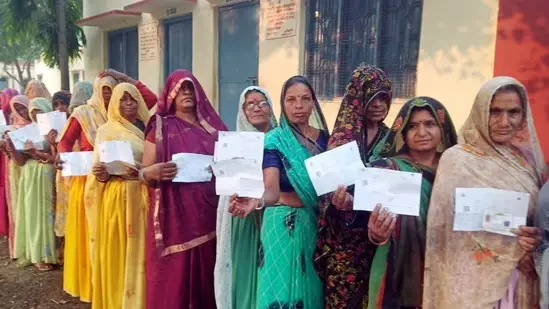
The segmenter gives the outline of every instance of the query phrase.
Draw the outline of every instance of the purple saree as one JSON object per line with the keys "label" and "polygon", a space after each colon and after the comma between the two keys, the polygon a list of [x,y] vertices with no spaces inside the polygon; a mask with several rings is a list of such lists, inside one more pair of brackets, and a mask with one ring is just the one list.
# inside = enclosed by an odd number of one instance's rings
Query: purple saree
{"label": "purple saree", "polygon": [[[215,261],[215,249],[216,209],[218,201],[215,191],[215,181],[204,183],[178,183],[164,182],[151,189],[151,205],[148,219],[147,242],[146,247],[147,309],[190,308],[215,309],[213,277]],[[218,130],[228,130],[209,102],[202,88],[194,76],[186,70],[177,70],[169,76],[158,106],[158,114],[153,117],[146,131],[147,140],[156,144],[157,162],[169,162],[173,154],[182,153],[192,153],[213,155]],[[174,115],[175,108],[174,99],[185,80],[194,84],[198,120],[201,126],[190,124],[180,119]]]}

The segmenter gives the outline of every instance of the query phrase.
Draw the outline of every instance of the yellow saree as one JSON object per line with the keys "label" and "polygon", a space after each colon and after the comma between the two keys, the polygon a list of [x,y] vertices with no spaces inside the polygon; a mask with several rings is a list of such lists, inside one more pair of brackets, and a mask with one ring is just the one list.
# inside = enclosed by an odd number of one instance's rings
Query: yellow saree
{"label": "yellow saree", "polygon": [[[92,277],[93,287],[92,309],[139,309],[145,307],[145,236],[148,195],[147,187],[138,180],[128,180],[113,175],[107,183],[101,183],[93,176],[89,176],[86,185],[85,202],[89,226],[92,261]],[[117,86],[114,90],[108,112],[108,122],[97,130],[96,145],[109,141],[125,141],[131,144],[135,161],[140,165],[144,149],[144,135],[143,131],[120,115],[120,100],[126,92],[138,102],[138,120],[146,124],[149,119],[149,112],[140,93],[133,85],[124,83]],[[99,162],[99,155],[96,147],[94,154],[94,162]]]}
{"label": "yellow saree", "polygon": [[[82,302],[91,302],[92,295],[91,264],[89,252],[89,236],[84,204],[84,193],[86,182],[85,176],[65,177],[57,179],[56,230],[57,236],[65,236],[64,261],[64,290],[73,297],[79,297]],[[94,85],[94,91],[92,96],[88,101],[87,105],[83,105],[74,109],[66,126],[61,134],[61,140],[63,140],[68,131],[70,120],[77,121],[88,141],[92,146],[98,128],[106,122],[107,114],[101,88],[106,87],[113,89],[117,82],[114,78],[108,76],[101,78],[96,78]],[[80,151],[78,145],[74,145],[73,151]]]}

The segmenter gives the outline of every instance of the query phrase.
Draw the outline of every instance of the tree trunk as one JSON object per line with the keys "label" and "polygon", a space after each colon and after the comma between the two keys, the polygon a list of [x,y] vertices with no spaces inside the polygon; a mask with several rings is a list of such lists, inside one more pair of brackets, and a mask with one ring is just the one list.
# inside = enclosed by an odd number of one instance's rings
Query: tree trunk
{"label": "tree trunk", "polygon": [[61,90],[70,90],[69,67],[69,61],[67,41],[66,13],[66,0],[55,0],[56,5],[57,25],[58,46],[59,50],[59,67],[61,74]]}

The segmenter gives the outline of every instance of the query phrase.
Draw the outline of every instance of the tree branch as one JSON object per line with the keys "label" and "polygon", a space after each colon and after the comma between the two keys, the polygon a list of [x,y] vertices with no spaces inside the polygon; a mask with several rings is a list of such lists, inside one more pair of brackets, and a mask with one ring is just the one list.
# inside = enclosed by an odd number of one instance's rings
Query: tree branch
{"label": "tree branch", "polygon": [[21,81],[18,78],[8,71],[7,66],[7,64],[4,64],[3,68],[5,73],[11,78],[16,81],[19,85],[21,85]]}

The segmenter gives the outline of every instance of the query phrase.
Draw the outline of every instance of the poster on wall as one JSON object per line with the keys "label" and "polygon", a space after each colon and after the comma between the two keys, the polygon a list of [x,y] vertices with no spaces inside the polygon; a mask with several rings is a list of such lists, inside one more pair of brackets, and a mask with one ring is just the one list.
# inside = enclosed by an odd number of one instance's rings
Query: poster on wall
{"label": "poster on wall", "polygon": [[158,56],[158,22],[155,22],[147,24],[141,25],[139,28],[139,60],[144,61],[155,60]]}
{"label": "poster on wall", "polygon": [[265,8],[266,28],[266,40],[272,40],[294,36],[296,35],[297,17],[297,0],[268,0],[266,10]]}

